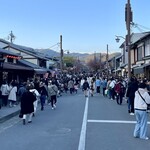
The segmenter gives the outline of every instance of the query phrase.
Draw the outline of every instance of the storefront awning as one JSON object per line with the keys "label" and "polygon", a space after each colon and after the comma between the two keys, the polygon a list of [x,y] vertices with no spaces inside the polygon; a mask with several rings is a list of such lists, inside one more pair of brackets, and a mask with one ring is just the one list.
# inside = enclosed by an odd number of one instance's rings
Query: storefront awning
{"label": "storefront awning", "polygon": [[144,66],[140,66],[140,67],[133,68],[134,72],[134,74],[139,74],[144,73]]}
{"label": "storefront awning", "polygon": [[146,64],[145,64],[141,66],[134,68],[133,67],[134,71],[134,74],[139,74],[144,73],[144,69],[146,69],[146,67],[150,66],[150,63]]}
{"label": "storefront awning", "polygon": [[3,66],[3,70],[20,70],[33,71],[33,69],[29,67],[22,66],[17,64],[11,63],[4,63]]}
{"label": "storefront awning", "polygon": [[38,74],[43,74],[47,73],[47,69],[41,68],[37,69],[34,69],[35,73]]}

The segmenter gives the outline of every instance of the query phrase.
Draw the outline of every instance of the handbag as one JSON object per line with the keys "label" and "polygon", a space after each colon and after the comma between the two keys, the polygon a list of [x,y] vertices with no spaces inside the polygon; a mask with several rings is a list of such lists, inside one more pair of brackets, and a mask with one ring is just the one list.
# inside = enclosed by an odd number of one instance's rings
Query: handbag
{"label": "handbag", "polygon": [[143,98],[139,91],[138,92],[140,96],[147,105],[147,110],[150,111],[150,104],[146,103],[145,99]]}

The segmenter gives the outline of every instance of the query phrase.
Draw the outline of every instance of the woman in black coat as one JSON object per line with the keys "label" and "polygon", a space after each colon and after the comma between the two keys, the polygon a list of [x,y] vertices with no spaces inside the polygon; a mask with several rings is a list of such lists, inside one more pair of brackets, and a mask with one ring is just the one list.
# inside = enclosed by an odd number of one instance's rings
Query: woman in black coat
{"label": "woman in black coat", "polygon": [[27,91],[24,93],[23,94],[21,98],[21,112],[23,116],[23,123],[25,126],[27,116],[28,114],[28,123],[31,123],[32,121],[32,116],[34,111],[34,107],[33,103],[36,99],[35,95],[31,92],[29,91],[32,87],[30,83],[28,86],[27,84]]}
{"label": "woman in black coat", "polygon": [[134,115],[134,101],[135,93],[138,89],[138,82],[136,78],[132,78],[131,77],[130,82],[128,85],[126,96],[127,98],[128,96],[128,112],[131,114],[129,115]]}

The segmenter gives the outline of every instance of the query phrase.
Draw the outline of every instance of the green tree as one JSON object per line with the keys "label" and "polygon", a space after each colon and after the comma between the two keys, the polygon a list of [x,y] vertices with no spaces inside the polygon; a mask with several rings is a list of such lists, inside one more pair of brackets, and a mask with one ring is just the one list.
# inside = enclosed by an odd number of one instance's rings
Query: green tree
{"label": "green tree", "polygon": [[65,56],[63,59],[64,63],[64,67],[68,68],[69,67],[74,67],[75,61],[74,57],[69,56]]}

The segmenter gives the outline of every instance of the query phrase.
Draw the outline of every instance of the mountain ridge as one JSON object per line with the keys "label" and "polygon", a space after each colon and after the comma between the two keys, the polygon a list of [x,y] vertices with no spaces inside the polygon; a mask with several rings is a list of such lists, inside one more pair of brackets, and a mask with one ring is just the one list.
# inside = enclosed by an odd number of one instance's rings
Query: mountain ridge
{"label": "mountain ridge", "polygon": [[[102,62],[106,60],[106,56],[107,54],[105,53],[95,53],[91,54],[87,53],[77,53],[73,52],[75,53],[64,53],[64,56],[70,56],[80,60],[83,61],[87,62],[94,59],[100,60],[100,54],[101,56],[101,60]],[[60,57],[60,53],[51,49],[35,49],[39,52],[42,53],[46,56],[55,58],[59,58]],[[110,59],[114,57],[116,57],[122,54],[119,52],[115,52],[111,54],[108,54],[109,60]]]}

